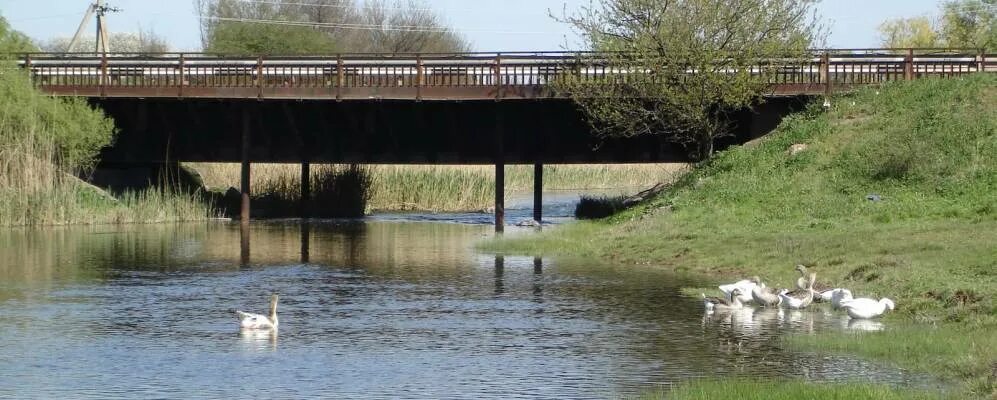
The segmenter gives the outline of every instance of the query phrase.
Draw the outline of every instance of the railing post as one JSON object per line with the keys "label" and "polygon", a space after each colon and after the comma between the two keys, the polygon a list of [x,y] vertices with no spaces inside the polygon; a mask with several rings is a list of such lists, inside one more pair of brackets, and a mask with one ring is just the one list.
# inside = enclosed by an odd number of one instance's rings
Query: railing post
{"label": "railing post", "polygon": [[179,76],[178,93],[178,97],[182,99],[184,96],[184,91],[186,75],[185,72],[185,57],[184,53],[180,53],[179,58]]}
{"label": "railing post", "polygon": [[421,55],[417,53],[416,58],[417,58],[416,63],[417,72],[416,83],[416,100],[417,102],[422,100],[422,88],[425,84],[424,65]]}
{"label": "railing post", "polygon": [[982,47],[979,51],[978,60],[978,66],[977,68],[978,72],[986,72],[986,49]]}
{"label": "railing post", "polygon": [[29,83],[32,86],[34,86],[34,73],[32,69],[32,64],[31,55],[29,54],[25,54],[25,69],[27,70]]}
{"label": "railing post", "polygon": [[832,86],[830,71],[830,53],[826,51],[822,54],[821,58],[819,70],[820,78],[824,86],[824,94],[826,98],[830,98],[833,89]]}
{"label": "railing post", "polygon": [[344,70],[344,63],[341,54],[337,54],[337,85],[336,100],[341,102],[342,98],[342,89],[344,85],[345,81]]}
{"label": "railing post", "polygon": [[905,80],[912,80],[915,78],[914,63],[914,51],[912,48],[907,50],[907,54],[905,58]]}
{"label": "railing post", "polygon": [[501,70],[501,53],[497,53],[495,59],[493,68],[494,70],[494,74],[496,94],[496,101],[501,100],[502,98],[502,86],[503,88],[501,77],[502,79]]}
{"label": "railing post", "polygon": [[108,81],[108,67],[107,52],[102,53],[100,67],[100,80],[99,91],[102,98],[106,97],[106,88]]}
{"label": "railing post", "polygon": [[263,57],[259,56],[257,59],[257,64],[256,68],[257,72],[257,80],[258,100],[263,100],[264,96],[263,90],[264,86],[263,65]]}

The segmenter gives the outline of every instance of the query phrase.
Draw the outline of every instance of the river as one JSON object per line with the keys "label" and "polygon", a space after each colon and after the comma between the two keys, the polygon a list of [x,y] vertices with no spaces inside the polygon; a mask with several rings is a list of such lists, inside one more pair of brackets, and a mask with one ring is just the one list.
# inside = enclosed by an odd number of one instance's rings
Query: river
{"label": "river", "polygon": [[[474,252],[474,242],[493,235],[490,214],[435,215],[400,214],[375,216],[362,221],[258,221],[245,238],[236,223],[5,230],[0,237],[0,398],[383,398],[612,398],[631,395],[692,378],[737,376],[798,377],[818,381],[863,380],[904,386],[919,384],[923,377],[850,357],[832,357],[789,351],[780,346],[781,335],[829,329],[878,329],[879,323],[851,324],[840,314],[821,309],[799,312],[748,309],[738,313],[704,315],[700,302],[680,296],[678,288],[696,283],[651,267],[628,267],[517,257],[500,258]],[[270,293],[280,293],[280,334],[240,332],[232,308],[263,313]],[[556,222],[569,220],[571,197],[554,197],[546,212]],[[528,218],[529,210],[513,201],[510,222]],[[530,234],[526,229],[513,229],[509,234]]]}

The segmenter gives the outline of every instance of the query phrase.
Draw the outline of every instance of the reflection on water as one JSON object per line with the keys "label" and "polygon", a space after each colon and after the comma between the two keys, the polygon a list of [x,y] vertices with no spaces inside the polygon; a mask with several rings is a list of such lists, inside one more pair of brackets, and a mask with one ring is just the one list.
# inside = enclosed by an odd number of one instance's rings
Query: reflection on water
{"label": "reflection on water", "polygon": [[[780,347],[780,337],[789,332],[805,333],[828,329],[883,329],[879,321],[845,322],[839,313],[769,309],[748,309],[704,315],[699,300],[682,298],[676,289],[690,283],[655,269],[553,262],[531,257],[498,257],[473,253],[472,242],[491,234],[489,225],[376,221],[257,222],[244,232],[235,224],[9,231],[0,233],[0,364],[0,395],[18,398],[197,397],[245,397],[248,392],[265,397],[426,398],[604,398],[637,393],[657,385],[710,376],[804,377],[824,381],[862,379],[905,385],[924,384],[923,378],[852,358],[793,353]],[[272,292],[281,294],[281,332],[241,331],[230,309],[260,309]]]}
{"label": "reflection on water", "polygon": [[275,351],[277,347],[278,332],[273,330],[268,330],[240,329],[240,334],[239,334],[245,349],[247,352],[270,351]]}

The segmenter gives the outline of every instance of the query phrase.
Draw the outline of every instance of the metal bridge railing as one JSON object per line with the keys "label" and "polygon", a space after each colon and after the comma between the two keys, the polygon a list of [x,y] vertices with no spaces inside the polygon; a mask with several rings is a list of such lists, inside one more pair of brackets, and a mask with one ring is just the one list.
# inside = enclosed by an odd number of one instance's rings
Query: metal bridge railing
{"label": "metal bridge railing", "polygon": [[[56,54],[38,53],[22,55],[18,65],[29,70],[33,83],[43,89],[59,89],[60,93],[132,93],[127,89],[162,89],[154,93],[174,93],[182,98],[185,90],[212,89],[257,89],[261,98],[266,89],[302,89],[336,91],[363,88],[495,88],[496,97],[507,87],[543,87],[570,73],[587,82],[613,84],[633,71],[624,71],[607,64],[600,53],[534,52],[529,53],[398,54],[394,55],[349,54],[304,57],[244,56],[220,56],[184,53],[144,54]],[[997,56],[965,49],[852,49],[848,50],[816,50],[802,61],[766,60],[751,68],[753,73],[763,74],[771,85],[824,86],[828,92],[835,85],[861,85],[932,76],[949,77],[978,72],[997,72]]]}

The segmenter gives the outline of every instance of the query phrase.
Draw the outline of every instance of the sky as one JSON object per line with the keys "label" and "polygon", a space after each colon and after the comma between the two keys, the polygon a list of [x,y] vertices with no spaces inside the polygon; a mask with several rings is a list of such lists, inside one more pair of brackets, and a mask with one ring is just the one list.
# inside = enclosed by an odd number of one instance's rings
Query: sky
{"label": "sky", "polygon": [[[476,51],[521,51],[566,50],[579,48],[577,38],[568,27],[550,18],[549,13],[562,14],[564,10],[572,11],[590,0],[421,0],[431,7],[440,10],[446,22],[470,39]],[[876,28],[884,20],[893,18],[937,15],[941,0],[824,0],[819,7],[820,13],[830,30],[828,45],[835,48],[857,48],[878,47],[879,39]],[[197,51],[200,47],[199,21],[195,13],[192,0],[106,0],[107,5],[122,8],[122,12],[108,15],[108,29],[112,32],[132,32],[152,30],[169,41],[175,51]],[[8,20],[14,28],[38,40],[73,36],[91,0],[0,0],[0,14]],[[95,24],[91,21],[89,33],[92,37]]]}

